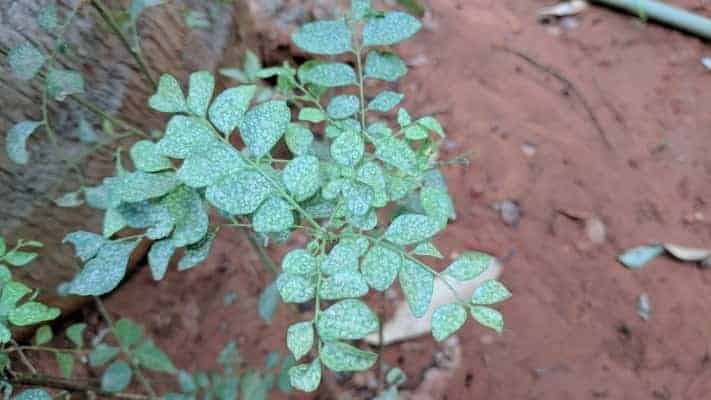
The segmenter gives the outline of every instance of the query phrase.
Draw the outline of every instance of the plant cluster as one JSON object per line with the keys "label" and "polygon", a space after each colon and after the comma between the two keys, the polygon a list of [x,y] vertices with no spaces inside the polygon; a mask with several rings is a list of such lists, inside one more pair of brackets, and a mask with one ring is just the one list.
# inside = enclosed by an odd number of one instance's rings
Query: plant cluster
{"label": "plant cluster", "polygon": [[[378,354],[355,346],[354,342],[378,331],[381,323],[364,299],[371,291],[384,292],[397,280],[413,316],[422,317],[429,308],[437,278],[456,294],[455,282],[475,279],[492,263],[492,256],[478,252],[464,252],[441,272],[429,266],[427,258],[444,258],[432,240],[455,218],[455,210],[437,158],[446,131],[433,116],[414,117],[400,105],[405,95],[396,91],[394,83],[407,74],[407,65],[391,47],[413,36],[422,26],[416,18],[404,12],[374,10],[368,0],[353,0],[350,13],[341,19],[310,22],[291,34],[294,44],[303,51],[322,56],[298,66],[284,65],[263,68],[256,57],[249,53],[243,68],[220,71],[246,83],[215,93],[215,77],[205,70],[190,74],[186,97],[179,81],[168,73],[161,76],[148,106],[171,116],[163,133],[134,142],[129,151],[130,167],[120,152],[116,156],[116,174],[71,196],[73,200],[105,211],[101,233],[78,231],[65,236],[85,265],[74,278],[60,287],[62,293],[97,297],[115,289],[124,278],[130,256],[141,240],[151,240],[148,258],[152,278],[162,280],[175,257],[179,271],[196,267],[206,259],[217,236],[230,228],[253,230],[261,244],[286,243],[296,231],[310,237],[307,246],[290,250],[281,261],[281,270],[270,290],[287,303],[312,303],[314,312],[309,318],[292,323],[285,335],[292,365],[285,369],[290,386],[310,393],[318,388],[324,368],[338,373],[366,370],[375,364]],[[511,297],[502,283],[491,279],[475,290],[472,295],[438,307],[432,314],[432,335],[440,342],[461,328],[469,317],[501,333],[504,318],[492,305]],[[120,348],[105,363],[122,351],[128,356],[109,365],[115,373],[110,389],[124,390],[137,366],[175,374],[175,368],[161,351],[162,369],[151,368],[134,355],[143,344],[138,326],[123,319],[113,327]],[[56,99],[78,93],[79,81],[73,73],[47,67],[45,95]],[[26,140],[42,122],[25,121],[14,126],[8,134],[8,153],[16,162],[27,162]],[[12,49],[9,62],[37,74],[47,61],[31,47]],[[171,398],[193,398],[203,381],[177,374],[184,392]],[[394,371],[384,395],[396,393],[401,380]],[[276,90],[268,91],[254,84],[261,79],[276,79]],[[128,228],[139,234],[121,235]]]}

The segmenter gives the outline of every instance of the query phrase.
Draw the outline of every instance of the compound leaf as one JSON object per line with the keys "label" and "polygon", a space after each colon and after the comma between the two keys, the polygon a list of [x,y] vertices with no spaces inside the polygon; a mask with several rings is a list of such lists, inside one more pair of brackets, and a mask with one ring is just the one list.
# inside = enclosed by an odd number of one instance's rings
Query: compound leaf
{"label": "compound leaf", "polygon": [[338,87],[356,84],[356,74],[352,67],[348,64],[335,62],[326,62],[313,60],[305,63],[298,69],[298,77],[301,82],[307,84],[314,84],[323,87]]}
{"label": "compound leaf", "polygon": [[365,255],[362,263],[361,270],[365,279],[369,286],[378,291],[384,291],[393,283],[402,265],[402,261],[401,256],[397,253],[384,247],[376,245]]}
{"label": "compound leaf", "polygon": [[161,154],[156,143],[146,140],[142,140],[135,143],[130,150],[130,155],[136,169],[146,172],[155,172],[173,168],[173,166],[169,159]]}
{"label": "compound leaf", "polygon": [[284,272],[299,275],[312,275],[317,272],[318,267],[316,258],[304,249],[294,249],[285,255],[281,265]]}
{"label": "compound leaf", "polygon": [[332,143],[330,149],[331,155],[336,162],[345,166],[354,166],[363,157],[364,151],[364,143],[363,139],[359,133],[351,130],[346,130],[337,137]]}
{"label": "compound leaf", "polygon": [[291,206],[286,200],[278,197],[271,197],[259,206],[252,219],[253,228],[256,232],[263,233],[272,233],[286,231],[294,225],[294,218]]}
{"label": "compound leaf", "polygon": [[392,137],[384,137],[375,141],[376,148],[375,155],[384,162],[405,172],[414,173],[416,169],[417,160],[414,152],[410,146],[405,141]]}
{"label": "compound leaf", "polygon": [[315,284],[312,278],[283,272],[280,274],[276,281],[276,285],[281,296],[284,302],[289,303],[302,303],[312,299],[315,293]]}
{"label": "compound leaf", "polygon": [[368,290],[368,285],[365,279],[359,272],[346,270],[336,273],[323,279],[319,290],[320,298],[328,300],[332,300],[348,298],[358,298],[367,294]]}
{"label": "compound leaf", "polygon": [[359,110],[360,104],[358,97],[351,95],[339,95],[331,98],[327,107],[327,112],[330,117],[334,119],[345,119],[355,114]]}
{"label": "compound leaf", "polygon": [[165,135],[157,144],[158,151],[166,156],[174,158],[183,159],[196,154],[203,154],[209,152],[219,140],[215,136],[211,127],[204,121],[199,118],[181,115],[176,115],[170,119],[167,125]]}
{"label": "compound leaf", "polygon": [[252,170],[241,170],[233,174],[226,176],[209,187],[206,192],[206,197],[208,201],[218,208],[226,211],[227,213],[240,215],[253,213],[257,208],[269,195],[272,191],[271,183],[260,173]]}
{"label": "compound leaf", "polygon": [[299,156],[288,162],[282,173],[282,178],[287,190],[292,193],[297,201],[301,201],[307,199],[317,192],[321,185],[320,164],[318,159],[313,156]]}
{"label": "compound leaf", "polygon": [[290,123],[288,127],[285,136],[286,145],[294,155],[305,155],[309,150],[314,140],[313,133],[307,128],[302,125],[294,123]]}
{"label": "compound leaf", "polygon": [[352,242],[341,241],[333,247],[321,266],[321,272],[327,274],[333,274],[344,271],[357,271],[358,267],[358,259],[360,254],[359,248]]}

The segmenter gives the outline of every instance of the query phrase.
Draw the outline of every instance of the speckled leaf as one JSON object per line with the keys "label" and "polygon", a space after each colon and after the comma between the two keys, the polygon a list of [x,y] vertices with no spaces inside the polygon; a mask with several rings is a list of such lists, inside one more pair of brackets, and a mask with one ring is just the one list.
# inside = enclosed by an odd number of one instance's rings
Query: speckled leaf
{"label": "speckled leaf", "polygon": [[473,318],[482,325],[486,327],[490,328],[494,330],[498,333],[502,332],[504,324],[503,316],[496,310],[488,307],[480,306],[471,306],[470,311]]}
{"label": "speckled leaf", "polygon": [[126,318],[122,318],[115,322],[113,332],[116,338],[123,347],[127,348],[138,342],[143,337],[143,328],[131,320]]}
{"label": "speckled leaf", "polygon": [[428,115],[417,120],[416,124],[430,131],[434,132],[440,136],[445,137],[444,131],[441,125],[437,119]]}
{"label": "speckled leaf", "polygon": [[40,389],[27,389],[15,396],[12,400],[53,400],[52,396],[44,390]]}
{"label": "speckled leaf", "polygon": [[141,171],[137,171],[121,175],[111,182],[112,194],[125,202],[132,203],[162,196],[166,194],[178,186],[179,182],[172,171],[153,173],[148,173]]}
{"label": "speckled leaf", "polygon": [[287,346],[297,361],[311,350],[314,340],[314,329],[311,321],[304,321],[290,325],[287,331]]}
{"label": "speckled leaf", "polygon": [[159,80],[158,88],[156,93],[150,97],[148,103],[151,108],[160,112],[171,113],[188,112],[188,107],[179,83],[172,75],[167,74],[163,74]]}
{"label": "speckled leaf", "polygon": [[363,275],[369,286],[378,291],[383,291],[392,285],[402,265],[402,261],[401,256],[397,253],[384,247],[375,245],[364,257],[361,268]]}
{"label": "speckled leaf", "polygon": [[394,219],[384,234],[384,238],[396,244],[405,245],[421,242],[429,239],[440,230],[440,225],[430,217],[418,214],[403,214]]}
{"label": "speckled leaf", "polygon": [[292,34],[292,40],[296,46],[307,52],[318,54],[333,55],[347,52],[351,50],[352,46],[352,35],[350,30],[344,19],[329,21],[318,21],[305,24]]}
{"label": "speckled leaf", "polygon": [[239,215],[253,213],[261,203],[268,197],[272,190],[271,183],[258,172],[251,170],[241,170],[233,174],[225,177],[218,181],[207,189],[206,194],[207,200],[215,206],[229,213]]}
{"label": "speckled leaf", "polygon": [[282,173],[282,178],[286,187],[294,196],[297,201],[301,201],[307,199],[317,192],[321,185],[320,164],[318,159],[313,156],[299,156],[288,162]]}
{"label": "speckled leaf", "polygon": [[110,361],[116,357],[120,353],[120,349],[117,347],[105,345],[104,343],[100,343],[94,347],[94,349],[88,354],[89,364],[92,367],[98,367]]}
{"label": "speckled leaf", "polygon": [[8,316],[8,320],[15,326],[27,326],[55,319],[61,314],[59,308],[53,307],[49,307],[46,305],[38,302],[30,301],[19,306],[11,311]]}
{"label": "speckled leaf", "polygon": [[66,330],[66,335],[69,340],[73,343],[76,348],[82,348],[84,343],[83,336],[85,330],[87,326],[85,323],[77,323],[69,326]]}
{"label": "speckled leaf", "polygon": [[340,242],[333,247],[321,266],[321,272],[327,274],[333,274],[344,271],[357,271],[358,267],[358,259],[360,255],[359,249],[353,242]]}
{"label": "speckled leaf", "polygon": [[320,384],[322,372],[321,369],[321,365],[318,357],[309,364],[302,364],[294,366],[289,369],[289,377],[291,386],[299,390],[306,392],[312,392],[316,390]]}
{"label": "speckled leaf", "polygon": [[157,281],[163,279],[167,270],[170,261],[176,249],[176,248],[171,239],[163,239],[155,242],[152,246],[148,253],[148,260],[152,277]]}
{"label": "speckled leaf", "polygon": [[367,57],[364,71],[366,77],[387,81],[394,81],[404,76],[407,72],[407,67],[403,60],[397,55],[391,52],[379,51],[372,50],[374,51],[369,52]]}
{"label": "speckled leaf", "polygon": [[344,340],[351,340],[360,339],[378,330],[379,324],[377,317],[368,307],[364,302],[354,299],[346,299],[332,305],[321,313],[316,325],[319,334],[322,339],[326,341],[346,339]]}
{"label": "speckled leaf", "polygon": [[102,390],[113,393],[122,392],[130,383],[132,375],[132,371],[129,365],[124,361],[119,360],[112,363],[103,373],[101,379],[101,386]]}
{"label": "speckled leaf", "polygon": [[416,155],[409,145],[405,141],[392,137],[386,137],[375,141],[376,149],[375,156],[390,165],[408,173],[413,173],[416,169]]}
{"label": "speckled leaf", "polygon": [[219,141],[213,133],[213,131],[206,122],[196,117],[191,117],[180,115],[176,115],[169,120],[164,137],[157,143],[157,147],[160,153],[166,156],[173,158],[184,159],[197,153],[203,154],[209,151]]}
{"label": "speckled leaf", "polygon": [[359,133],[350,130],[346,130],[333,141],[330,148],[331,154],[334,160],[340,164],[347,166],[354,166],[363,157],[364,151],[364,143],[363,139]]}
{"label": "speckled leaf", "polygon": [[280,294],[278,290],[276,280],[268,285],[259,295],[257,310],[259,315],[262,320],[268,323],[271,323],[272,318],[278,307],[279,303]]}
{"label": "speckled leaf", "polygon": [[11,332],[9,328],[2,323],[0,323],[0,344],[4,344],[10,341],[12,336],[11,337]]}
{"label": "speckled leaf", "polygon": [[318,265],[317,263],[317,259],[307,251],[303,249],[294,249],[286,254],[283,259],[281,264],[283,271],[291,274],[306,275],[312,275],[317,272]]}
{"label": "speckled leaf", "polygon": [[50,69],[46,76],[46,80],[47,94],[56,100],[61,101],[67,96],[75,94],[79,94],[84,92],[84,80],[81,74],[76,71],[68,70]]}
{"label": "speckled leaf", "polygon": [[349,270],[336,273],[323,279],[320,286],[319,293],[322,299],[333,300],[348,298],[356,298],[364,296],[368,293],[368,285],[366,281],[360,273],[356,271],[347,271]]}
{"label": "speckled leaf", "polygon": [[124,277],[129,257],[139,241],[125,241],[123,242],[114,242],[108,243],[101,247],[97,255],[86,263],[84,267],[75,278],[70,282],[69,293],[80,295],[93,295],[98,296],[109,292],[117,286]]}
{"label": "speckled leaf", "polygon": [[185,253],[178,263],[178,270],[181,271],[189,269],[202,263],[209,255],[213,243],[216,236],[213,232],[208,232],[202,240],[186,247]]}
{"label": "speckled leaf", "polygon": [[161,200],[161,204],[167,207],[168,211],[175,222],[175,227],[171,236],[173,243],[176,247],[182,247],[199,241],[205,236],[208,226],[208,217],[204,207],[203,202],[199,194],[193,189],[182,186]]}
{"label": "speckled leaf", "polygon": [[177,178],[182,182],[191,187],[199,188],[211,185],[224,176],[228,176],[233,174],[238,170],[246,168],[247,164],[243,160],[237,150],[230,145],[222,142],[216,142],[210,146],[207,151],[194,154],[187,157],[184,161],[177,173]]}
{"label": "speckled leaf", "polygon": [[413,315],[417,318],[423,317],[429,307],[433,292],[434,276],[430,271],[412,260],[405,259],[399,274],[399,282],[409,307]]}
{"label": "speckled leaf", "polygon": [[487,269],[496,260],[491,256],[482,252],[471,251],[462,254],[443,271],[443,274],[450,276],[460,281],[467,281],[475,278]]}
{"label": "speckled leaf", "polygon": [[417,245],[413,250],[413,254],[418,255],[429,256],[437,258],[443,258],[443,256],[439,250],[430,242],[424,242]]}
{"label": "speckled leaf", "polygon": [[292,153],[296,155],[305,155],[309,150],[314,140],[313,133],[307,128],[302,125],[294,123],[290,123],[285,134],[285,139],[287,146]]}
{"label": "speckled leaf", "polygon": [[426,214],[436,220],[440,225],[444,226],[449,218],[454,219],[455,217],[455,209],[451,197],[446,189],[428,186],[426,186],[421,189],[420,196],[420,202]]}
{"label": "speckled leaf", "polygon": [[127,224],[124,218],[119,211],[115,208],[111,208],[106,211],[104,215],[102,233],[105,238],[109,238],[122,229],[127,226]]}
{"label": "speckled leaf", "polygon": [[102,236],[91,232],[81,231],[78,231],[67,234],[61,243],[70,243],[74,246],[76,255],[83,261],[86,261],[93,257],[98,253],[100,248],[107,242]]}
{"label": "speckled leaf", "polygon": [[81,196],[81,191],[76,191],[74,192],[68,192],[53,200],[54,204],[55,204],[59,207],[63,207],[67,208],[76,207],[82,205],[84,202]]}
{"label": "speckled leaf", "polygon": [[374,16],[369,18],[363,30],[363,46],[375,46],[395,44],[408,38],[415,34],[421,27],[421,23],[414,17],[406,13],[398,11],[389,11],[380,16]]}
{"label": "speckled leaf", "polygon": [[41,51],[29,42],[25,42],[11,49],[7,57],[7,61],[13,74],[21,80],[29,80],[36,76],[41,69],[45,62],[45,58]]}
{"label": "speckled leaf", "polygon": [[369,211],[372,201],[374,193],[372,188],[362,183],[348,180],[344,182],[341,190],[344,198],[346,208],[352,215],[359,216],[363,216]]}
{"label": "speckled leaf", "polygon": [[471,301],[473,304],[484,305],[489,305],[498,303],[506,300],[511,297],[511,293],[503,284],[496,280],[487,280],[475,289],[472,296]]}
{"label": "speckled leaf", "polygon": [[304,107],[299,111],[298,118],[300,121],[304,121],[314,123],[318,123],[324,121],[326,117],[325,113],[319,109],[314,107]]}
{"label": "speckled leaf", "polygon": [[189,78],[189,89],[187,99],[187,103],[189,111],[194,114],[201,117],[205,117],[211,100],[212,98],[215,85],[215,80],[212,74],[206,71],[199,71],[191,74]]}
{"label": "speckled leaf", "polygon": [[210,107],[208,113],[210,120],[220,132],[227,136],[237,127],[243,118],[256,91],[256,86],[252,85],[245,85],[227,89],[218,95]]}
{"label": "speckled leaf", "polygon": [[404,97],[404,95],[393,91],[386,90],[379,93],[374,99],[370,101],[367,107],[369,111],[370,110],[378,111],[383,112],[387,112],[391,110],[398,104],[399,104]]}
{"label": "speckled leaf", "polygon": [[335,62],[326,62],[313,60],[305,63],[298,69],[298,77],[301,82],[307,84],[314,84],[323,87],[338,87],[356,84],[356,74],[352,67],[348,64]]}
{"label": "speckled leaf", "polygon": [[351,16],[354,20],[359,21],[366,17],[371,11],[371,0],[351,0]]}
{"label": "speckled leaf", "polygon": [[359,109],[360,105],[358,97],[351,95],[339,95],[331,98],[327,107],[327,112],[330,117],[334,119],[345,119],[355,114]]}
{"label": "speckled leaf", "polygon": [[283,272],[278,276],[276,283],[279,293],[285,303],[302,303],[311,300],[315,293],[315,283],[312,277],[308,277],[301,275],[296,275]]}
{"label": "speckled leaf", "polygon": [[18,164],[26,164],[29,159],[29,154],[27,150],[27,140],[34,132],[38,126],[42,125],[42,122],[36,121],[21,121],[10,128],[7,133],[6,140],[6,151],[9,159]]}
{"label": "speckled leaf", "polygon": [[291,117],[291,113],[285,101],[280,101],[272,100],[259,104],[247,112],[239,125],[242,138],[248,148],[253,155],[257,157],[261,157],[268,153],[281,138],[288,126]]}
{"label": "speckled leaf", "polygon": [[362,371],[366,370],[373,366],[377,359],[377,354],[368,351],[364,351],[345,343],[339,342],[327,342],[320,352],[319,356],[324,365],[331,370],[337,372]]}
{"label": "speckled leaf", "polygon": [[253,227],[255,231],[260,233],[281,232],[290,229],[294,224],[294,216],[290,204],[284,199],[276,197],[272,197],[263,202],[255,213],[252,219]]}
{"label": "speckled leaf", "polygon": [[155,172],[173,168],[172,164],[168,158],[162,155],[155,143],[147,140],[142,140],[135,143],[130,150],[130,155],[136,169],[146,172]]}
{"label": "speckled leaf", "polygon": [[172,362],[164,352],[157,347],[155,345],[150,339],[143,342],[133,350],[133,355],[135,358],[137,363],[142,367],[153,371],[173,374],[177,372],[177,370]]}
{"label": "speckled leaf", "polygon": [[432,329],[432,333],[435,339],[440,342],[447,338],[460,329],[467,319],[467,312],[465,308],[458,304],[444,304],[435,309],[432,315],[431,323]]}

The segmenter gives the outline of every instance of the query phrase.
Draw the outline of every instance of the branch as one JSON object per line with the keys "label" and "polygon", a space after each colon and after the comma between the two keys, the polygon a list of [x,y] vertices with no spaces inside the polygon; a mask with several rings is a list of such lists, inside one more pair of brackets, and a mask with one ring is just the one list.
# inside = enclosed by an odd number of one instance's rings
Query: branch
{"label": "branch", "polygon": [[39,386],[49,388],[65,390],[72,392],[94,393],[103,397],[119,399],[134,400],[146,400],[151,399],[147,396],[138,394],[122,393],[114,393],[105,391],[100,387],[100,383],[96,380],[92,380],[82,381],[40,374],[14,374],[16,375],[7,377],[7,381],[13,385]]}

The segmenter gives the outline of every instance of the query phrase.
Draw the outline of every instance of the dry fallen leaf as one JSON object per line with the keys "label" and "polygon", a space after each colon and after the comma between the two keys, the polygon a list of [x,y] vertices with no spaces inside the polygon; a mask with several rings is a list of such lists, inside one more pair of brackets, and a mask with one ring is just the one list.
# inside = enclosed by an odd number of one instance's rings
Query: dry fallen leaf
{"label": "dry fallen leaf", "polygon": [[[386,345],[401,341],[410,339],[430,333],[431,325],[431,317],[434,310],[441,305],[451,303],[457,300],[453,292],[439,279],[435,279],[432,300],[429,308],[425,315],[418,319],[413,316],[406,302],[402,301],[398,305],[392,318],[383,325],[383,344]],[[498,278],[501,273],[501,265],[495,258],[486,271],[473,280],[463,282],[459,282],[452,279],[449,280],[459,296],[464,299],[469,298],[477,287],[487,280]],[[379,344],[379,335],[376,333],[363,339],[370,344]]]}
{"label": "dry fallen leaf", "polygon": [[699,262],[711,257],[711,249],[704,249],[690,248],[676,245],[668,243],[665,243],[664,247],[666,251],[676,258],[683,261],[692,262]]}
{"label": "dry fallen leaf", "polygon": [[586,1],[582,0],[574,0],[570,1],[564,2],[548,7],[545,7],[539,10],[538,13],[539,18],[562,17],[574,15],[581,13],[587,9],[588,5]]}

